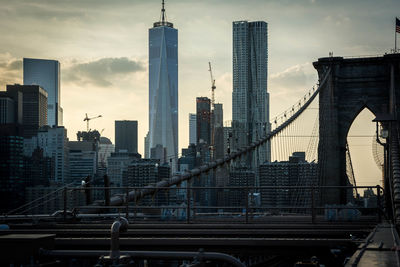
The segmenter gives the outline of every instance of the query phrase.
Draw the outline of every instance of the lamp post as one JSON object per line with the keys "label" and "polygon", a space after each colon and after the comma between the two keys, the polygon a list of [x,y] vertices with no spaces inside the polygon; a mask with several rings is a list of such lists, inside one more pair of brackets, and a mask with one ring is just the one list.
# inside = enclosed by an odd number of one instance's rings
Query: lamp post
{"label": "lamp post", "polygon": [[[390,138],[389,133],[391,122],[395,121],[394,117],[390,114],[377,114],[373,122],[376,122],[376,139],[377,143],[384,147],[384,152],[383,175],[383,186],[385,190],[385,202],[388,214],[391,219],[395,218],[394,217],[394,212],[392,202],[393,204],[393,194],[391,177],[388,172],[390,164],[389,162],[388,155],[389,144]],[[386,141],[382,142],[380,138],[384,139]]]}

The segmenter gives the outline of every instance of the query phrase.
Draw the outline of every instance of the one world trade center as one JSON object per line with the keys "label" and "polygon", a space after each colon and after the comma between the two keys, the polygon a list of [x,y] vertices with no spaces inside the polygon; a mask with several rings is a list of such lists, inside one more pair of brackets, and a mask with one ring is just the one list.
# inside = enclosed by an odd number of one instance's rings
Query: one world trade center
{"label": "one world trade center", "polygon": [[167,21],[163,1],[160,21],[153,24],[153,28],[149,29],[149,149],[162,146],[165,154],[164,159],[171,164],[172,170],[175,170],[178,152],[178,33],[177,29],[173,28],[173,24]]}

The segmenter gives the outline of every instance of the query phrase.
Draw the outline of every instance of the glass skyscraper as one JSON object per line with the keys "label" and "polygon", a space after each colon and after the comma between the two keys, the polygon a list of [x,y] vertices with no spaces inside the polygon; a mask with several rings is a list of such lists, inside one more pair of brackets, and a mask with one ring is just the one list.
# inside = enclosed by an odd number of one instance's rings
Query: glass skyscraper
{"label": "glass skyscraper", "polygon": [[[263,21],[250,22],[246,21],[235,21],[233,24],[233,81],[232,108],[233,148],[236,149],[248,145],[264,136],[270,130],[269,119],[269,95],[267,91],[268,57],[268,40],[267,23]],[[257,153],[253,153],[253,157],[249,163],[253,168],[270,159],[269,145],[259,149]]]}
{"label": "glass skyscraper", "polygon": [[51,126],[62,126],[63,122],[63,111],[61,107],[60,94],[60,65],[58,61],[54,60],[35,59],[29,58],[23,58],[23,81],[24,85],[38,85],[42,87],[48,94],[48,105],[47,124]]}
{"label": "glass skyscraper", "polygon": [[149,29],[149,150],[161,144],[166,150],[168,161],[172,163],[172,169],[175,170],[177,160],[178,148],[178,31],[174,28],[172,23],[166,21],[165,14],[164,4],[163,4],[161,21],[154,23],[153,28]]}

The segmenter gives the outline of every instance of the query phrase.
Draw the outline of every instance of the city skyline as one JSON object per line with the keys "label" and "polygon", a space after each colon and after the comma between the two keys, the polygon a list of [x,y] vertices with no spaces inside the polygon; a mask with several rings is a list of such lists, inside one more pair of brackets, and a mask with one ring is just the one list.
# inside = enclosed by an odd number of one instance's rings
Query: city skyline
{"label": "city skyline", "polygon": [[[188,18],[187,11],[190,7],[181,1],[168,1],[169,17],[180,30],[180,88],[180,137],[179,149],[188,145],[188,113],[195,111],[194,96],[211,96],[207,68],[208,59],[213,62],[217,85],[216,100],[223,103],[226,120],[231,118],[231,107],[230,94],[232,89],[231,64],[231,22],[239,19],[264,20],[270,24],[271,37],[269,86],[271,95],[271,118],[297,101],[316,81],[316,72],[310,63],[332,50],[335,55],[381,54],[390,50],[393,43],[393,19],[398,6],[394,1],[384,1],[374,5],[372,1],[363,2],[362,8],[356,4],[362,2],[343,3],[336,8],[325,1],[304,1],[300,4],[290,4],[284,1],[266,3],[251,1],[252,6],[243,12],[243,3],[214,2],[196,3],[196,7],[201,10],[208,9],[210,4],[216,7],[204,17]],[[63,43],[65,36],[46,44],[48,49],[38,46],[19,45],[11,46],[14,41],[7,37],[0,41],[2,70],[1,85],[3,91],[6,84],[22,83],[21,57],[54,59],[61,61],[62,92],[64,115],[64,121],[70,140],[75,140],[75,132],[84,129],[83,113],[102,114],[104,118],[93,122],[93,128],[100,129],[105,128],[104,135],[113,140],[113,120],[138,120],[139,139],[139,153],[143,154],[143,139],[147,130],[147,94],[147,40],[147,31],[159,14],[159,0],[148,4],[137,1],[129,2],[121,1],[110,11],[107,2],[100,2],[95,10],[105,22],[101,22],[89,9],[89,3],[83,0],[81,13],[78,7],[65,3],[60,7],[50,4],[29,4],[32,10],[12,23],[3,23],[7,28],[17,30],[13,34],[17,41],[25,32],[19,25],[32,21],[37,26],[53,20],[54,27],[46,26],[40,33],[35,32],[39,39],[47,40],[57,35],[56,26],[62,26],[60,32],[68,36],[69,42]],[[10,2],[0,8],[3,13],[10,10],[16,14],[24,15],[24,7]],[[137,19],[122,12],[120,16],[127,25],[117,24],[115,12],[124,7],[138,15]],[[367,28],[376,33],[379,37],[369,40]],[[287,17],[274,16],[273,12],[281,9]],[[293,23],[299,16],[304,18],[294,28]],[[315,18],[305,19],[306,14],[316,13]],[[93,34],[86,36],[82,34],[94,28]],[[213,20],[212,27],[207,22],[207,16]],[[198,28],[197,36],[189,33]],[[112,27],[104,23],[113,20]],[[84,30],[77,29],[84,24]],[[129,39],[128,34],[136,38]]]}

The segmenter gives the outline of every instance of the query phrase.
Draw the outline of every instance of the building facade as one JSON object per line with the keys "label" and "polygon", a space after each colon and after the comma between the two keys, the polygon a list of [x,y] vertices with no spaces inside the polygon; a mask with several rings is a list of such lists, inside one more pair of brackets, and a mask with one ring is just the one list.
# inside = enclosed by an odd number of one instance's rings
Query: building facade
{"label": "building facade", "polygon": [[295,206],[302,207],[311,205],[311,191],[304,189],[290,189],[284,187],[293,186],[316,186],[318,183],[318,165],[314,162],[307,162],[305,159],[305,152],[294,152],[288,161],[274,162],[266,162],[260,165],[259,168],[260,186],[281,186],[284,188],[268,189],[261,189],[261,203],[264,208],[270,206],[274,207]]}
{"label": "building facade", "polygon": [[189,145],[192,144],[196,144],[197,142],[197,127],[196,114],[193,113],[189,113]]}
{"label": "building facade", "polygon": [[7,85],[7,94],[8,94],[15,99],[19,99],[21,101],[20,95],[22,95],[22,115],[23,137],[26,138],[30,138],[37,135],[39,128],[43,126],[47,125],[47,107],[48,95],[46,91],[41,87],[37,85],[22,85],[16,84],[14,85]]}
{"label": "building facade", "polygon": [[60,79],[60,63],[56,60],[35,59],[31,58],[23,58],[23,81],[24,85],[38,85],[42,87],[48,94],[48,101],[47,106],[48,114],[47,121],[46,125],[55,126],[63,126],[63,110],[61,106]]}
{"label": "building facade", "polygon": [[[43,153],[45,157],[51,157],[54,162],[54,181],[50,182],[65,183],[68,178],[69,174],[68,145],[67,130],[62,126],[54,127],[50,127],[46,126],[41,128],[37,136],[37,146],[43,149]],[[33,143],[35,144],[35,139],[36,138],[32,138]],[[31,147],[32,147],[32,142],[30,143]],[[26,154],[29,156],[29,153]]]}
{"label": "building facade", "polygon": [[[250,22],[246,21],[235,21],[233,24],[233,79],[232,108],[233,148],[236,149],[246,146],[264,136],[269,130],[269,95],[267,91],[268,57],[268,36],[267,23],[263,21]],[[254,169],[258,164],[266,161],[270,161],[270,153],[269,144],[260,149],[259,157],[254,156],[248,159],[247,166],[249,165]]]}
{"label": "building facade", "polygon": [[24,196],[23,191],[24,187],[23,166],[23,137],[19,136],[15,133],[14,134],[10,132],[5,135],[0,132],[0,211],[5,212],[24,204]]}
{"label": "building facade", "polygon": [[136,121],[122,120],[124,121],[115,121],[115,150],[117,151],[122,150],[126,150],[131,153],[137,153],[138,151],[138,122]]}
{"label": "building facade", "polygon": [[165,20],[165,10],[163,5],[162,12],[162,20],[153,24],[153,28],[149,29],[149,151],[157,145],[161,145],[166,148],[168,157],[173,158],[173,170],[175,170],[178,152],[178,31],[173,26],[173,24]]}
{"label": "building facade", "polygon": [[14,105],[15,101],[10,97],[5,95],[4,96],[0,95],[0,124],[6,124],[15,123],[15,110]]}
{"label": "building facade", "polygon": [[140,155],[136,153],[129,153],[126,151],[122,151],[118,152],[112,153],[111,154],[107,159],[107,173],[109,177],[110,183],[111,186],[120,187],[122,187],[123,183],[123,172],[126,171],[127,166],[131,163],[140,159]]}
{"label": "building facade", "polygon": [[209,98],[205,97],[197,97],[196,100],[196,127],[197,137],[196,135],[197,140],[196,144],[203,143],[205,143],[209,145],[211,144],[211,101]]}
{"label": "building facade", "polygon": [[69,155],[69,176],[66,183],[82,184],[81,183],[88,175],[93,179],[97,172],[97,163],[98,157],[97,150],[93,148],[93,143],[88,141],[68,141]]}

